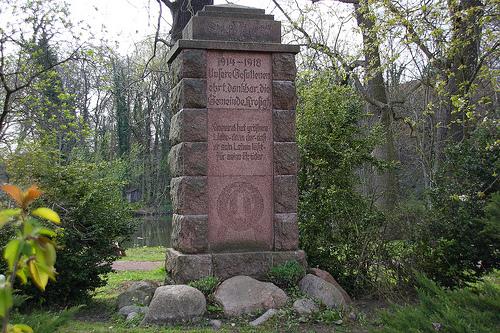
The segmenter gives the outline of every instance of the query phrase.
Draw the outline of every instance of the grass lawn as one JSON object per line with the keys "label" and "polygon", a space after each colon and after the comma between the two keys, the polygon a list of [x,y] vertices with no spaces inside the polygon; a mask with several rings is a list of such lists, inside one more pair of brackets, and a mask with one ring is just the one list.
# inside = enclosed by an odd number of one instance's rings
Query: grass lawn
{"label": "grass lawn", "polygon": [[105,286],[101,287],[96,290],[94,295],[94,299],[109,299],[117,297],[119,293],[125,290],[130,283],[134,281],[147,280],[162,282],[165,280],[166,274],[165,269],[163,267],[150,271],[119,271],[112,273],[107,274],[107,283]]}
{"label": "grass lawn", "polygon": [[122,261],[164,261],[166,254],[166,248],[161,246],[156,247],[139,247],[129,248],[125,250],[126,256],[119,259]]}

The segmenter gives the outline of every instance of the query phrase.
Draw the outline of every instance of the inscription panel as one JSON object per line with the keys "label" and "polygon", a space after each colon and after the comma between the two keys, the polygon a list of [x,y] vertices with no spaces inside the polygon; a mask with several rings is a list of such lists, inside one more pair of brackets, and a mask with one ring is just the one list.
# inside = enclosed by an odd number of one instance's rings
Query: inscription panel
{"label": "inscription panel", "polygon": [[272,116],[271,112],[264,112],[260,110],[241,110],[219,109],[209,109],[208,112],[208,175],[222,176],[225,175],[272,175],[272,128],[271,124],[272,120]]}
{"label": "inscription panel", "polygon": [[272,126],[272,88],[271,54],[255,53],[208,51],[207,58],[208,134],[208,152],[209,222],[209,248],[213,251],[224,251],[271,250],[273,241],[272,202],[273,149]]}
{"label": "inscription panel", "polygon": [[263,110],[271,109],[272,103],[271,104],[272,88],[271,55],[262,53],[224,52],[222,51],[209,51],[207,57],[207,86],[208,108],[227,109],[240,109]]}
{"label": "inscription panel", "polygon": [[190,39],[215,40],[233,41],[254,42],[265,42],[280,43],[281,39],[281,23],[267,19],[265,16],[260,19],[244,19],[234,18],[235,14],[216,17],[212,17],[207,15],[199,15],[204,13],[200,11],[198,16],[193,17],[191,21],[183,32],[183,39]]}

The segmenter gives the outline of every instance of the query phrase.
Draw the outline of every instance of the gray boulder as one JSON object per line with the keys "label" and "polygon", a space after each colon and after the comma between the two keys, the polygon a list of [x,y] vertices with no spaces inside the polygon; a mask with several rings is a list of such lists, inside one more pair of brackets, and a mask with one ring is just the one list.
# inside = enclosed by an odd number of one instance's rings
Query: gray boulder
{"label": "gray boulder", "polygon": [[214,295],[217,302],[222,305],[225,316],[239,316],[243,314],[250,314],[256,312],[284,306],[288,300],[288,298],[285,292],[272,283],[258,281],[248,276],[235,276],[223,282],[217,289]]}
{"label": "gray boulder", "polygon": [[151,301],[153,295],[158,285],[157,283],[150,281],[138,281],[132,283],[129,288],[118,296],[118,310],[126,306],[132,305],[147,306]]}
{"label": "gray boulder", "polygon": [[146,307],[139,306],[135,305],[129,305],[121,308],[120,309],[118,312],[121,316],[127,317],[130,313],[146,313],[148,308]]}
{"label": "gray boulder", "polygon": [[312,274],[307,274],[299,283],[299,287],[301,291],[311,298],[316,299],[328,307],[331,308],[345,307],[347,304],[340,290],[332,284]]}
{"label": "gray boulder", "polygon": [[322,270],[318,268],[312,268],[308,271],[312,274],[315,275],[332,284],[341,292],[344,298],[344,299],[348,304],[352,302],[352,300],[348,294],[341,286],[333,277],[329,272]]}
{"label": "gray boulder", "polygon": [[169,324],[194,321],[198,320],[206,312],[206,301],[204,295],[198,290],[192,287],[185,285],[168,285],[157,288],[155,292],[152,300],[149,306],[149,310],[143,320],[143,324]]}
{"label": "gray boulder", "polygon": [[126,321],[130,321],[137,317],[139,314],[135,312],[132,312],[128,314],[126,318]]}
{"label": "gray boulder", "polygon": [[318,306],[313,300],[305,298],[304,298],[296,300],[293,304],[293,308],[297,314],[301,315],[302,316],[310,315],[314,313],[319,311],[319,307]]}
{"label": "gray boulder", "polygon": [[209,323],[211,327],[215,330],[219,330],[222,326],[222,322],[220,320],[214,319],[212,321],[211,319]]}
{"label": "gray boulder", "polygon": [[278,313],[279,312],[275,309],[269,309],[262,315],[253,321],[249,323],[250,325],[255,327],[260,325],[264,323]]}

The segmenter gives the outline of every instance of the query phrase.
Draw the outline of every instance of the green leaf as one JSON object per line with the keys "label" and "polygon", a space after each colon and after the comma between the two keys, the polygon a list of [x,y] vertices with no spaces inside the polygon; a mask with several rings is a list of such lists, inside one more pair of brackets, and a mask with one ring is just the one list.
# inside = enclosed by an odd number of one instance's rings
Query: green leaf
{"label": "green leaf", "polygon": [[10,271],[12,271],[14,267],[15,261],[18,256],[21,244],[21,241],[18,239],[14,239],[10,241],[9,241],[4,250],[4,257],[7,261],[8,265]]}
{"label": "green leaf", "polygon": [[54,223],[59,224],[61,223],[59,215],[55,212],[48,208],[42,207],[34,210],[31,214],[34,216],[46,219]]}
{"label": "green leaf", "polygon": [[31,278],[34,284],[42,291],[44,291],[46,286],[47,285],[49,276],[46,271],[41,264],[34,260],[31,260],[28,264],[29,269]]}
{"label": "green leaf", "polygon": [[41,228],[38,230],[38,234],[43,236],[50,237],[55,237],[57,235],[55,231],[45,228]]}
{"label": "green leaf", "polygon": [[0,317],[4,317],[13,304],[12,291],[11,287],[7,286],[3,286],[5,287],[0,288]]}
{"label": "green leaf", "polygon": [[24,324],[16,324],[16,325],[9,327],[9,332],[16,333],[33,333],[33,329],[29,326]]}
{"label": "green leaf", "polygon": [[21,209],[7,209],[0,211],[0,228],[4,226],[5,224],[11,220],[11,218],[17,216],[21,213]]}

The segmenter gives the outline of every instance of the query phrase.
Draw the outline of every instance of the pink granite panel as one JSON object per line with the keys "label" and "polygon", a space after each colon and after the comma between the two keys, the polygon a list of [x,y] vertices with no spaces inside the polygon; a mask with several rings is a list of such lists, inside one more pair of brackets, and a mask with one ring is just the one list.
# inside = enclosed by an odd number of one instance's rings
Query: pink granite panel
{"label": "pink granite panel", "polygon": [[209,250],[216,252],[262,250],[269,250],[273,248],[273,147],[272,88],[271,54],[241,52],[207,51],[208,140],[207,158],[208,162],[208,234]]}
{"label": "pink granite panel", "polygon": [[231,176],[219,177],[211,176],[209,180],[209,230],[208,234],[210,250],[216,251],[271,250],[273,245],[273,218],[272,195],[272,176]]}
{"label": "pink granite panel", "polygon": [[271,55],[267,53],[230,52],[222,51],[209,51],[207,55],[207,86],[208,108],[227,109],[271,110],[271,106],[272,86]]}
{"label": "pink granite panel", "polygon": [[208,174],[217,176],[232,175],[272,175],[272,159],[273,149],[272,126],[272,114],[271,110],[240,110],[218,109],[208,109]]}

